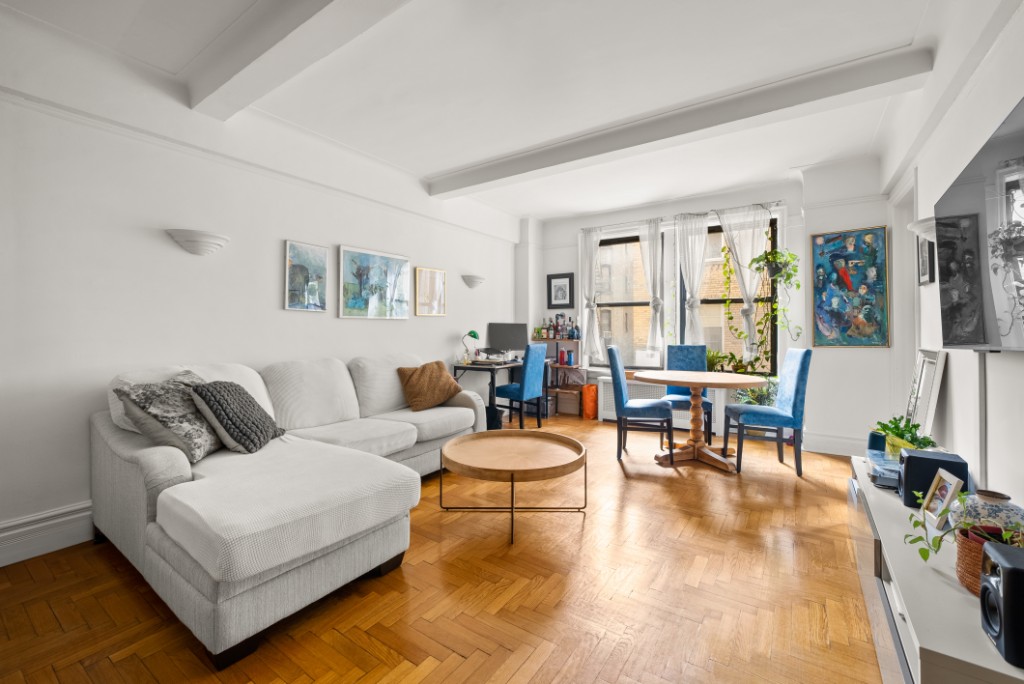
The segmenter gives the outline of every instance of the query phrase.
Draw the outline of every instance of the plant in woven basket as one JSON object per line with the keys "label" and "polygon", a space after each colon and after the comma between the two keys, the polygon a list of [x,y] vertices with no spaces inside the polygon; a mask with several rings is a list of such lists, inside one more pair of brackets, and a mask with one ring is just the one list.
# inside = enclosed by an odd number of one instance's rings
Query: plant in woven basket
{"label": "plant in woven basket", "polygon": [[[938,553],[948,535],[955,534],[961,529],[984,542],[994,542],[1006,544],[1024,549],[1024,528],[1018,523],[1002,526],[995,521],[980,519],[972,519],[965,516],[960,517],[950,528],[937,534],[930,534],[923,507],[908,516],[914,531],[905,535],[904,539],[905,543],[918,546],[918,552],[923,561],[927,562],[933,553]],[[957,498],[963,511],[966,504],[967,492],[959,492]],[[913,491],[918,503],[924,505],[924,493]],[[947,507],[936,513],[939,518],[947,516],[951,509]]]}

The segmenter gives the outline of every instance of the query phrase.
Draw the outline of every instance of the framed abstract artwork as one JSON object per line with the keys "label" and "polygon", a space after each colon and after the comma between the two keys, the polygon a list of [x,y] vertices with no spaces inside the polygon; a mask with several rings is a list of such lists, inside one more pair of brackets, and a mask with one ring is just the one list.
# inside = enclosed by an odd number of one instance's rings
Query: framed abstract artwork
{"label": "framed abstract artwork", "polygon": [[810,236],[813,273],[813,285],[812,289],[814,325],[812,342],[815,347],[888,347],[890,343],[889,298],[890,279],[889,274],[888,232],[886,225],[824,233]]}
{"label": "framed abstract artwork", "polygon": [[415,312],[416,316],[446,316],[446,271],[438,269],[416,267],[415,272],[416,308]]}
{"label": "framed abstract artwork", "polygon": [[328,247],[293,241],[286,241],[285,298],[285,310],[326,312],[327,263]]}
{"label": "framed abstract artwork", "polygon": [[386,319],[408,319],[411,291],[411,270],[408,258],[400,255],[371,251],[342,245],[339,249],[340,289],[340,318]]}

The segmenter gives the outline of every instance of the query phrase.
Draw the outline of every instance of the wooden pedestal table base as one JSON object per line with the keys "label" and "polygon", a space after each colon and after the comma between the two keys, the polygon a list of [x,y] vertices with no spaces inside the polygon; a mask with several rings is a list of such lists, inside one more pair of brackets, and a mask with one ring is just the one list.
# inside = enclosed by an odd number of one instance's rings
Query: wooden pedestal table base
{"label": "wooden pedestal table base", "polygon": [[[516,511],[547,512],[583,512],[587,504],[587,482],[586,449],[579,441],[558,434],[534,431],[519,431],[503,430],[475,433],[458,437],[448,442],[441,450],[441,466],[439,488],[439,505],[445,511],[482,511],[510,513],[510,543],[514,543]],[[584,474],[583,501],[580,506],[550,507],[516,506],[515,483],[552,479],[574,472],[581,468]],[[510,483],[509,506],[445,506],[443,495],[444,472],[445,468],[456,474],[476,479]]]}
{"label": "wooden pedestal table base", "polygon": [[654,458],[660,465],[673,466],[679,462],[697,460],[722,470],[735,473],[736,467],[727,457],[736,455],[733,449],[725,450],[719,447],[710,447],[704,440],[703,427],[704,423],[702,391],[706,388],[718,388],[735,389],[761,387],[767,384],[767,380],[759,376],[733,373],[664,370],[636,372],[634,379],[639,381],[670,386],[686,386],[690,388],[690,436],[685,445],[678,448],[670,461],[668,453],[659,454]]}

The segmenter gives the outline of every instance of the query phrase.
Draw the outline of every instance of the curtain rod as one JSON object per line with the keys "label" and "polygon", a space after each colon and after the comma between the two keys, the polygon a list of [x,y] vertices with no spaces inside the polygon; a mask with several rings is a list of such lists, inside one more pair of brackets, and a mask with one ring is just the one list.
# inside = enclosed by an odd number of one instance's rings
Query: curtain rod
{"label": "curtain rod", "polygon": [[[595,229],[609,229],[620,228],[633,225],[654,219],[660,219],[665,220],[671,218],[671,214],[667,216],[657,216],[633,220],[619,223],[585,227],[579,230],[583,231]],[[780,206],[784,204],[783,200],[775,200],[767,202],[753,203],[749,205],[742,205],[742,207],[730,207],[721,209],[723,210],[734,208],[740,208],[748,206],[759,205],[764,206],[771,213],[772,208]],[[703,213],[708,214],[719,211],[718,209],[712,209],[704,212],[677,212],[680,213]]]}

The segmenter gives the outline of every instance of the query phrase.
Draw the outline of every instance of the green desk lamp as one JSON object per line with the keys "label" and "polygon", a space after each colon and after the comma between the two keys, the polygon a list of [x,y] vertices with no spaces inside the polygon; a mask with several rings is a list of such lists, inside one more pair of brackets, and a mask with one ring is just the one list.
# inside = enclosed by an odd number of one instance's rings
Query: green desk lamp
{"label": "green desk lamp", "polygon": [[470,353],[468,346],[466,342],[466,338],[469,337],[479,341],[479,335],[476,330],[471,330],[463,336],[462,341],[463,345],[465,349],[465,355],[468,360]]}

